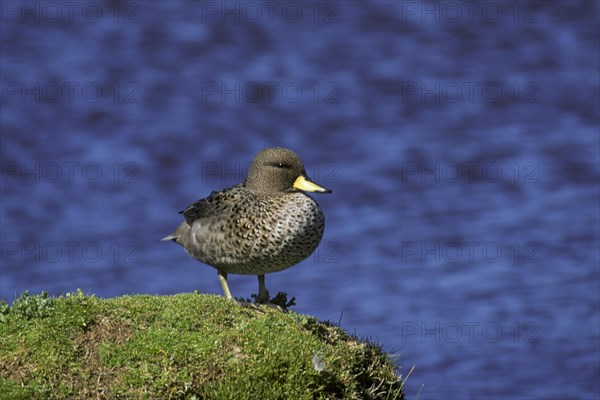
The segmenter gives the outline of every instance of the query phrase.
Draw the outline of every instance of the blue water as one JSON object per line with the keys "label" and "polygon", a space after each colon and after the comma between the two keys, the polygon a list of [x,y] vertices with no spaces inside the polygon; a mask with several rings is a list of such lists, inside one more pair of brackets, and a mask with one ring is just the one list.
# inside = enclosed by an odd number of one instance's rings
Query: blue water
{"label": "blue water", "polygon": [[[599,7],[597,2],[317,2],[73,2],[4,1],[1,5],[1,242],[0,297],[10,302],[23,290],[60,295],[78,288],[105,298],[133,293],[166,294],[195,291],[222,294],[215,270],[190,259],[178,245],[158,241],[181,222],[177,212],[193,201],[242,180],[253,154],[267,146],[288,146],[300,155],[313,179],[334,190],[331,195],[316,195],[327,217],[325,237],[316,253],[298,266],[266,278],[270,292],[285,291],[297,298],[296,311],[332,320],[354,334],[377,341],[398,358],[403,376],[416,366],[405,387],[409,398],[433,399],[600,399],[599,160]],[[231,276],[232,293],[246,297],[258,290],[255,277]]]}

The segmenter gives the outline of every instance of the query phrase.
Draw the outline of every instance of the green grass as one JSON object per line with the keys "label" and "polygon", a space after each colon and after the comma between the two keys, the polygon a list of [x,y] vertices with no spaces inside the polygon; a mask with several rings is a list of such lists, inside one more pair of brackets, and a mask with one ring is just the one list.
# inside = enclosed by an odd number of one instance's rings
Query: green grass
{"label": "green grass", "polygon": [[248,308],[214,295],[182,294],[171,296],[127,296],[110,299],[102,299],[79,292],[54,299],[44,294],[32,296],[25,292],[10,306],[0,302],[0,399],[66,399],[77,398],[124,399],[403,399],[402,385],[393,364],[377,345],[354,338],[338,327],[292,311],[284,312],[268,307]]}

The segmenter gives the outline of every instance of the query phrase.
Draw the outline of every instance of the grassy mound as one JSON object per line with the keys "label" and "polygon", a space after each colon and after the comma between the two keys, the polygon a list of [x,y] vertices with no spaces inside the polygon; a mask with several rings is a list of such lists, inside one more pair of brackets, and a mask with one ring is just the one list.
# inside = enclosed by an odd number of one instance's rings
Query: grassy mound
{"label": "grassy mound", "polygon": [[257,309],[242,307],[234,302],[212,295],[182,294],[171,296],[127,296],[110,299],[102,299],[79,292],[56,298],[48,298],[45,294],[34,296],[23,293],[10,308],[6,303],[0,303],[0,399],[45,399],[82,398],[117,399],[318,399],[324,398],[365,399],[374,398],[403,399],[402,386],[392,364],[378,346],[358,340],[332,324],[321,322],[312,317],[265,307]]}

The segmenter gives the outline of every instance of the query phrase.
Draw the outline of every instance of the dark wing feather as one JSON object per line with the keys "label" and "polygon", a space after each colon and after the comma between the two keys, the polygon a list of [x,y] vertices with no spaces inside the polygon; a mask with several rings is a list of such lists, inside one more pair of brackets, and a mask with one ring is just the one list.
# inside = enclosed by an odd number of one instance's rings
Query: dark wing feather
{"label": "dark wing feather", "polygon": [[184,210],[179,212],[184,216],[186,222],[191,226],[196,220],[213,216],[223,212],[228,208],[228,204],[227,199],[229,199],[232,193],[239,186],[235,186],[219,192],[214,191],[206,198],[198,200],[190,205]]}

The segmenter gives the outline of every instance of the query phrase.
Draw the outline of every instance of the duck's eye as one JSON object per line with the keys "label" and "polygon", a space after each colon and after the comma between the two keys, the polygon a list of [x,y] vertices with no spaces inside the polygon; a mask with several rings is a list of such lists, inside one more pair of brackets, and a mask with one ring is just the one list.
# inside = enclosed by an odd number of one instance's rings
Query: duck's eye
{"label": "duck's eye", "polygon": [[289,165],[282,163],[275,163],[272,165],[278,168],[283,168],[281,169],[289,168]]}

